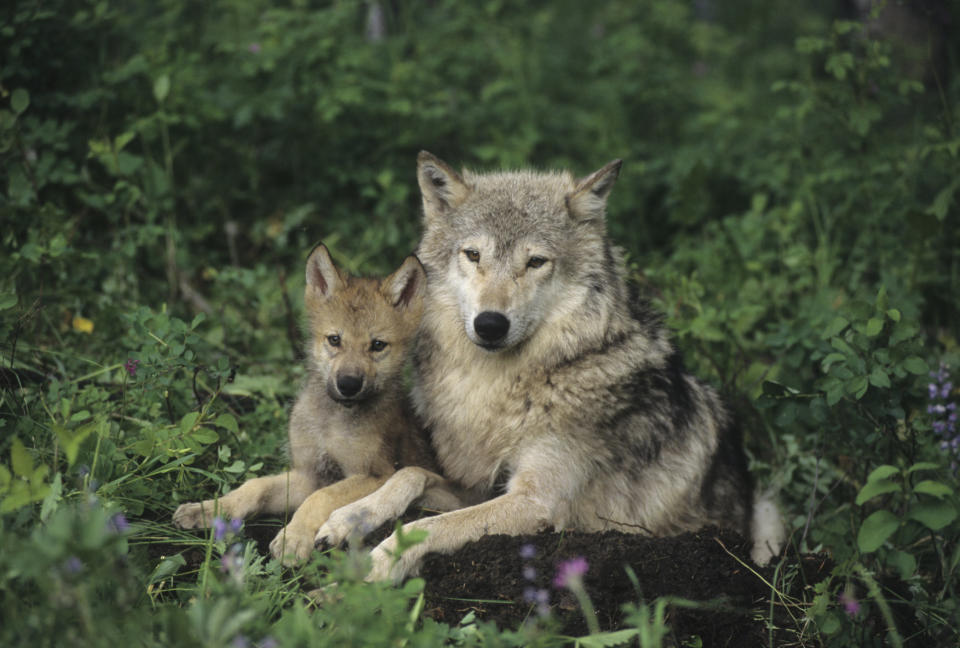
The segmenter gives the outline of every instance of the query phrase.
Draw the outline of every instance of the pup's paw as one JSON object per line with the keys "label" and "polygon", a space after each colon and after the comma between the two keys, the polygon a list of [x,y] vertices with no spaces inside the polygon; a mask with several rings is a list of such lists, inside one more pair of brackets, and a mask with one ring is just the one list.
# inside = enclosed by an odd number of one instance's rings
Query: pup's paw
{"label": "pup's paw", "polygon": [[314,539],[315,535],[311,530],[302,528],[291,524],[280,531],[270,544],[270,551],[274,558],[280,561],[286,566],[292,566],[309,558],[314,549]]}
{"label": "pup's paw", "polygon": [[201,502],[186,503],[179,506],[173,514],[173,521],[176,526],[183,529],[188,529],[207,528],[212,525],[215,514],[214,502],[211,500]]}

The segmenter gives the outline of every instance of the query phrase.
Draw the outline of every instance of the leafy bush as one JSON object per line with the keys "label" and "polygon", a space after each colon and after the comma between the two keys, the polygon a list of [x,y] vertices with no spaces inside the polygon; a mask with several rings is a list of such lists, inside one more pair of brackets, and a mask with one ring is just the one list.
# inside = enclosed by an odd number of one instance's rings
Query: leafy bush
{"label": "leafy bush", "polygon": [[[303,584],[241,542],[239,550],[171,530],[169,513],[179,503],[281,467],[286,404],[297,390],[302,259],[321,237],[348,271],[382,272],[415,247],[419,225],[413,158],[424,147],[453,162],[484,166],[566,167],[584,173],[617,156],[627,161],[611,203],[610,231],[627,250],[636,279],[659,301],[696,371],[721,387],[746,422],[754,472],[779,492],[793,532],[791,551],[829,550],[837,566],[804,608],[824,644],[879,644],[873,624],[881,617],[895,645],[911,632],[944,643],[956,642],[960,618],[954,582],[959,562],[955,430],[948,419],[958,391],[940,371],[959,373],[960,265],[958,48],[941,25],[957,17],[955,1],[933,9],[878,3],[871,16],[839,15],[829,3],[782,6],[748,0],[727,3],[483,3],[159,2],[138,4],[20,0],[0,11],[0,349],[0,513],[3,644],[106,644],[136,634],[145,644],[226,645],[240,637],[257,645],[305,641],[442,643],[560,641],[471,623],[450,627],[419,619],[417,582],[402,589],[364,587],[343,574],[352,559],[321,559],[319,584],[343,576],[343,600],[311,615],[297,592]],[[644,637],[661,636],[663,605],[631,608]],[[232,581],[219,562],[228,553],[242,565],[242,578]],[[891,29],[890,10],[927,30]],[[200,570],[186,570],[182,553],[203,551]],[[131,520],[129,529],[109,526],[120,511]],[[852,600],[873,612],[850,613]]]}

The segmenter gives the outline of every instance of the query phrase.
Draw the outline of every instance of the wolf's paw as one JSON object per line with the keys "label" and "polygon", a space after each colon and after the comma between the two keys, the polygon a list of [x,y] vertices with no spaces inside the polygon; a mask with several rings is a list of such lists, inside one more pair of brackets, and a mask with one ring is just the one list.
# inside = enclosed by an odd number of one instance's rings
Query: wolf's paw
{"label": "wolf's paw", "polygon": [[390,581],[398,583],[410,576],[414,576],[418,573],[423,552],[418,551],[418,547],[409,548],[397,559],[396,554],[396,541],[392,534],[370,553],[372,567],[365,579],[367,582]]}
{"label": "wolf's paw", "polygon": [[311,530],[300,528],[291,524],[280,531],[270,544],[270,550],[273,557],[287,566],[292,566],[309,558],[314,549],[314,534]]}
{"label": "wolf's paw", "polygon": [[214,517],[214,502],[210,501],[186,503],[179,506],[173,514],[173,521],[176,526],[183,529],[189,529],[206,528],[212,525]]}
{"label": "wolf's paw", "polygon": [[348,505],[334,511],[320,528],[315,537],[315,546],[339,546],[345,543],[351,537],[361,539],[372,530],[368,522],[371,517],[369,511],[362,507],[356,507],[352,505]]}

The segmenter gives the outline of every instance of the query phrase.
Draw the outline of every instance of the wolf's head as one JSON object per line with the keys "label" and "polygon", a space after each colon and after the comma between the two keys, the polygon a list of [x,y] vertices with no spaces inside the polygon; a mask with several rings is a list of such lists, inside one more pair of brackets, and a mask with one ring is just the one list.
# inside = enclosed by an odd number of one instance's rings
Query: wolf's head
{"label": "wolf's head", "polygon": [[423,196],[425,231],[418,253],[430,276],[431,295],[457,311],[467,338],[479,347],[494,352],[517,347],[535,335],[544,322],[570,316],[570,309],[591,307],[591,291],[603,293],[615,259],[606,237],[605,218],[606,199],[620,171],[620,159],[577,181],[569,172],[545,173],[527,171],[477,174],[466,171],[461,175],[431,154],[422,151],[418,158],[418,181]]}
{"label": "wolf's head", "polygon": [[395,272],[382,280],[352,277],[336,269],[325,245],[318,245],[309,256],[306,266],[305,302],[311,338],[308,349],[310,368],[324,377],[328,395],[338,402],[348,405],[371,399],[387,388],[393,388],[400,378],[407,350],[412,341],[422,316],[426,277],[422,266],[415,256],[409,256]]}

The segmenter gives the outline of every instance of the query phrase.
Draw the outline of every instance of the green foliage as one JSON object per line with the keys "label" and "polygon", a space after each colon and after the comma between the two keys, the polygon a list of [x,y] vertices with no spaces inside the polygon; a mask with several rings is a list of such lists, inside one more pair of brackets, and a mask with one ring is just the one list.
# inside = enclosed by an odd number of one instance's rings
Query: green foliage
{"label": "green foliage", "polygon": [[[872,17],[836,16],[830,3],[508,2],[356,3],[30,1],[4,8],[0,36],[0,552],[0,643],[99,645],[140,637],[145,645],[228,645],[240,635],[261,646],[268,636],[282,643],[552,645],[562,638],[466,621],[452,628],[419,618],[420,583],[401,589],[364,586],[356,554],[316,562],[319,586],[338,579],[341,598],[310,613],[297,581],[241,541],[237,548],[171,530],[168,517],[177,503],[227,491],[247,478],[281,468],[287,405],[300,380],[300,298],[303,257],[320,238],[350,272],[382,272],[396,265],[417,244],[419,199],[413,174],[416,151],[426,147],[451,162],[486,167],[566,167],[583,174],[618,156],[627,161],[610,205],[609,230],[627,250],[636,278],[666,312],[690,363],[727,393],[743,421],[758,480],[779,489],[797,550],[829,550],[838,567],[814,590],[806,612],[826,645],[876,645],[871,609],[891,628],[907,618],[924,638],[956,644],[960,613],[954,582],[960,560],[955,453],[926,397],[929,368],[960,365],[960,179],[958,52],[937,15],[926,17],[927,42],[890,27],[881,2]],[[631,608],[628,629],[581,640],[584,646],[629,639],[658,646],[665,631],[663,602]],[[120,509],[136,521],[118,534],[105,523]],[[867,611],[848,615],[840,598],[860,600]],[[203,566],[186,568],[189,549],[203,552]],[[910,613],[891,614],[889,599]],[[382,11],[382,30],[367,12]],[[224,558],[241,569],[220,571]]]}

